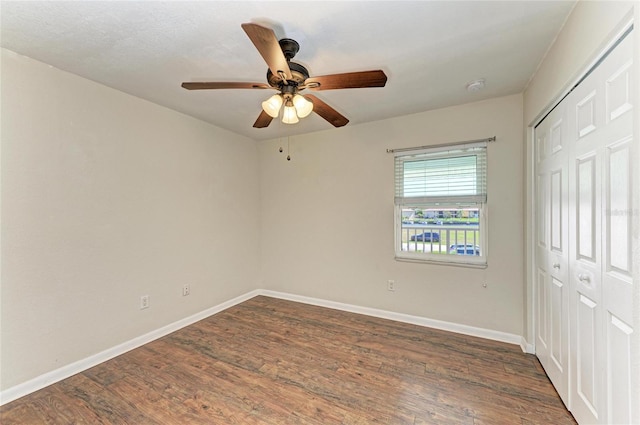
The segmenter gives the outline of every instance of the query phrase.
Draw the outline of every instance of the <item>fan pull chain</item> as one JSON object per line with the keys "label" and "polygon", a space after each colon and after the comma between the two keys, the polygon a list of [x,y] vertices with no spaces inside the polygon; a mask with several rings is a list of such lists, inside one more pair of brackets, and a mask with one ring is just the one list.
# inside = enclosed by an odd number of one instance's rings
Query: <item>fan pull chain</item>
{"label": "fan pull chain", "polygon": [[[287,136],[287,161],[289,161],[291,160],[290,151],[290,138],[291,137]],[[278,151],[280,152],[278,153],[283,153],[284,150],[282,146],[280,146]],[[282,140],[279,141],[282,143]]]}

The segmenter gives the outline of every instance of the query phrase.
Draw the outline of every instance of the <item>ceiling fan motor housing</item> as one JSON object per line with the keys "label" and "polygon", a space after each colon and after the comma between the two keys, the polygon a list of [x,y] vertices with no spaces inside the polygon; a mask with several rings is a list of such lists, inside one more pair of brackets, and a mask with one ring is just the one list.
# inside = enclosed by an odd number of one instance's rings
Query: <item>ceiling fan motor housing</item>
{"label": "ceiling fan motor housing", "polygon": [[290,61],[296,55],[300,48],[299,44],[295,40],[287,38],[282,38],[284,39],[279,40],[279,44],[287,61]]}
{"label": "ceiling fan motor housing", "polygon": [[[292,79],[287,81],[287,84],[297,86],[303,84],[306,79],[309,78],[309,73],[307,69],[303,66],[297,63],[293,62],[289,62],[289,67],[292,75]],[[273,74],[270,69],[267,72],[267,81],[271,86],[276,88],[280,88],[285,85],[280,77]]]}

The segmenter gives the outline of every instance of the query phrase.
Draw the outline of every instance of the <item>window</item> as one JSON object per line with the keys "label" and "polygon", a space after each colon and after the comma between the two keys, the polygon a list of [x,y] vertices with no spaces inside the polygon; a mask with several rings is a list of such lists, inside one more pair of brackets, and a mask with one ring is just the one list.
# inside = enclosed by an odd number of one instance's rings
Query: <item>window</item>
{"label": "window", "polygon": [[463,145],[435,148],[407,153],[396,153],[395,162],[395,251],[397,259],[459,264],[482,267],[487,264],[486,245],[486,177],[487,171],[486,142]]}

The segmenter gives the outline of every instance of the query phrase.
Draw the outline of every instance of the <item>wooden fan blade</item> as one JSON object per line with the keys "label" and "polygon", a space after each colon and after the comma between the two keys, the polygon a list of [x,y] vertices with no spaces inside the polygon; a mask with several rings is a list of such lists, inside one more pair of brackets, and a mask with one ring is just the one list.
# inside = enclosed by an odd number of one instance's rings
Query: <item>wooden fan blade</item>
{"label": "wooden fan blade", "polygon": [[245,23],[241,25],[243,29],[257,49],[267,64],[272,73],[277,76],[283,72],[287,80],[293,79],[288,63],[273,30],[253,23]]}
{"label": "wooden fan blade", "polygon": [[261,83],[235,82],[184,82],[181,86],[188,90],[195,90],[218,89],[267,89],[272,87],[267,84]]}
{"label": "wooden fan blade", "polygon": [[313,103],[313,111],[319,115],[334,126],[339,127],[346,125],[350,121],[345,117],[343,116],[330,106],[323,101],[313,95],[308,94],[304,96],[304,97]]}
{"label": "wooden fan blade", "polygon": [[[305,84],[312,90],[326,90],[350,88],[384,87],[388,78],[382,70],[367,71],[346,73],[312,77],[306,79]],[[314,84],[319,84],[319,87],[313,87]]]}
{"label": "wooden fan blade", "polygon": [[253,126],[255,128],[263,128],[268,127],[273,119],[270,115],[269,115],[263,110],[255,122]]}

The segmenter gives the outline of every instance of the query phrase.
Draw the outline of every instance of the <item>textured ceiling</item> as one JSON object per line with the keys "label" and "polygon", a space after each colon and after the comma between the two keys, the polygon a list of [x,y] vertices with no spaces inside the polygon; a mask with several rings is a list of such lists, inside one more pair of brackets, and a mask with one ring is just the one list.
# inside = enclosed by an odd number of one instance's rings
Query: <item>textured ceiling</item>
{"label": "textured ceiling", "polygon": [[[298,41],[301,48],[294,60],[308,68],[311,76],[374,69],[383,69],[389,78],[386,87],[324,91],[313,93],[351,120],[349,125],[522,92],[573,7],[574,1],[409,1],[312,1],[245,1],[163,2],[137,1],[14,2],[1,1],[1,46],[78,75],[184,113],[257,140],[267,139],[334,128],[315,113],[294,125],[286,125],[275,119],[267,129],[254,129],[252,125],[261,111],[260,103],[273,93],[267,90],[230,90],[186,91],[179,86],[184,81],[225,81],[266,82],[267,66],[240,26],[243,22],[254,22],[271,27],[279,38],[288,37]],[[486,78],[486,89],[475,93],[466,92],[465,83],[478,78]]]}

